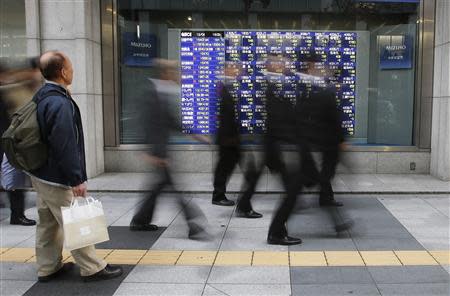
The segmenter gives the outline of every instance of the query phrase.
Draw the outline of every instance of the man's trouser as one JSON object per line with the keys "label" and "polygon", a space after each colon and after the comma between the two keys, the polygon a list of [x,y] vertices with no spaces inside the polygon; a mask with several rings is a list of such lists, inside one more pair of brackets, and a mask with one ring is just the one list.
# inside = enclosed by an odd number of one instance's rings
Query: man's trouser
{"label": "man's trouser", "polygon": [[240,160],[240,148],[237,146],[224,146],[220,145],[219,148],[219,160],[215,169],[213,185],[214,185],[213,199],[221,200],[225,196],[227,183],[234,169]]}
{"label": "man's trouser", "polygon": [[[154,184],[152,189],[148,195],[144,199],[142,203],[132,219],[132,223],[144,225],[151,223],[153,218],[158,197],[160,196],[163,190],[167,187],[171,187],[175,189],[171,174],[168,168],[164,167],[165,168],[158,168],[156,171],[158,175],[158,181]],[[204,214],[198,206],[193,203],[189,203],[184,197],[179,194],[176,194],[177,202],[179,206],[182,210],[188,224],[195,218],[204,218]]]}
{"label": "man's trouser", "polygon": [[[32,184],[37,193],[37,207],[39,219],[36,230],[36,260],[38,267],[38,276],[47,276],[59,270],[62,266],[62,254],[64,237],[63,232],[63,225],[61,207],[69,207],[73,196],[72,190],[46,184],[40,181],[36,177],[31,177]],[[88,276],[96,273],[105,268],[107,262],[97,257],[94,246],[89,246],[83,248],[71,251],[76,264],[80,267],[81,276]]]}

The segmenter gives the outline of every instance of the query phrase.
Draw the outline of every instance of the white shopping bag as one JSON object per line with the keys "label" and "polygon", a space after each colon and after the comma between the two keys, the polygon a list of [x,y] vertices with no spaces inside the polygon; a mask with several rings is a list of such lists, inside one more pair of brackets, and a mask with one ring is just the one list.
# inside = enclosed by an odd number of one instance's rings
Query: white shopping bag
{"label": "white shopping bag", "polygon": [[71,206],[69,207],[61,207],[64,233],[64,241],[65,249],[72,250],[81,248],[103,242],[109,240],[109,236],[105,216],[101,202],[91,197],[86,197],[82,203],[76,198],[72,199]]}

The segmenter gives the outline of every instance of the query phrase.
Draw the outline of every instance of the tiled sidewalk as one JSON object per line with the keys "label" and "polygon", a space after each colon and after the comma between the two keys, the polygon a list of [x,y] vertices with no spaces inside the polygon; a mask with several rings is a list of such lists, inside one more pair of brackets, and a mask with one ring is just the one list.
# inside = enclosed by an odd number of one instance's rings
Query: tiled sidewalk
{"label": "tiled sidewalk", "polygon": [[[173,193],[164,194],[158,205],[155,222],[162,227],[159,232],[145,233],[130,232],[127,227],[140,199],[139,193],[93,193],[102,201],[110,228],[111,241],[98,246],[100,255],[106,257],[110,262],[125,264],[125,274],[121,279],[100,283],[82,283],[75,272],[57,282],[46,284],[36,283],[36,272],[33,256],[35,228],[12,226],[7,222],[8,210],[0,209],[0,245],[2,253],[0,267],[0,295],[320,295],[450,295],[449,261],[450,239],[449,231],[450,194],[427,195],[409,194],[396,195],[358,194],[339,194],[335,197],[346,205],[336,213],[317,208],[317,198],[312,195],[305,196],[289,222],[288,226],[290,233],[303,239],[303,245],[288,247],[267,245],[265,241],[273,210],[280,198],[280,194],[257,194],[253,200],[254,208],[265,215],[262,219],[249,220],[235,217],[231,208],[213,206],[210,201],[210,194],[188,194],[186,198],[200,206],[208,218],[210,232],[214,235],[210,241],[193,241],[187,239],[187,230]],[[333,229],[333,223],[347,217],[355,220],[355,228],[337,236]],[[29,217],[36,217],[36,209],[32,207],[26,211]],[[35,193],[29,193],[29,201],[34,199]],[[235,199],[237,194],[229,194],[230,198]],[[70,255],[66,252],[65,259],[70,260]]]}

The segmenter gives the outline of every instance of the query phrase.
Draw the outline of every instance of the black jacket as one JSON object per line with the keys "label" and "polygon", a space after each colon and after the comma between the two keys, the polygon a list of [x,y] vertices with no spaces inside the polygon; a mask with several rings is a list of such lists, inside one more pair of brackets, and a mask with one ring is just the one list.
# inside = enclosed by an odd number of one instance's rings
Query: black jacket
{"label": "black jacket", "polygon": [[[45,181],[62,185],[73,187],[81,184],[87,180],[85,157],[85,148],[82,124],[80,110],[75,102],[64,88],[58,85],[47,83],[34,95],[38,104],[37,111],[37,116],[43,141],[47,143],[48,147],[48,159],[46,164],[42,167],[29,173]],[[45,98],[41,99],[47,92],[56,92],[60,95],[52,95]]]}
{"label": "black jacket", "polygon": [[233,97],[231,93],[233,87],[229,84],[220,82],[218,87],[219,105],[219,109],[218,116],[219,126],[217,132],[217,144],[221,146],[236,147],[240,145],[240,138],[239,123],[237,119],[237,101]]}
{"label": "black jacket", "polygon": [[309,94],[307,95],[300,96],[296,106],[297,112],[297,121],[299,136],[300,139],[306,141],[311,144],[324,148],[333,148],[340,143],[344,141],[344,137],[343,130],[341,126],[342,118],[341,112],[336,103],[336,95],[334,89],[330,87],[326,88],[318,87],[313,87]]}

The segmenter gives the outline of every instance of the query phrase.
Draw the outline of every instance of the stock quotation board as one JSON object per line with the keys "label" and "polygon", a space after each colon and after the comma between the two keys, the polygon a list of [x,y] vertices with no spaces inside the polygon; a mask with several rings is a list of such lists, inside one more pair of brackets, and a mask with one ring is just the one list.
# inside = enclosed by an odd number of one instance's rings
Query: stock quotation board
{"label": "stock quotation board", "polygon": [[[265,109],[265,94],[269,73],[266,68],[268,55],[274,54],[285,57],[289,74],[272,76],[282,87],[285,96],[295,99],[296,95],[311,88],[312,83],[322,85],[332,85],[336,92],[336,101],[343,114],[342,127],[345,133],[350,136],[354,134],[355,118],[356,60],[357,33],[352,32],[302,32],[280,31],[181,31],[180,42],[181,80],[181,110],[183,132],[190,134],[214,134],[218,127],[217,116],[219,109],[218,86],[224,75],[225,62],[235,62],[243,69],[233,85],[232,95],[236,102],[238,119],[242,134],[257,134],[265,132],[265,120],[267,115]],[[328,77],[321,81],[306,79],[302,73],[307,65],[303,60],[305,56],[313,53],[322,60],[314,64],[316,69],[327,69]]]}

